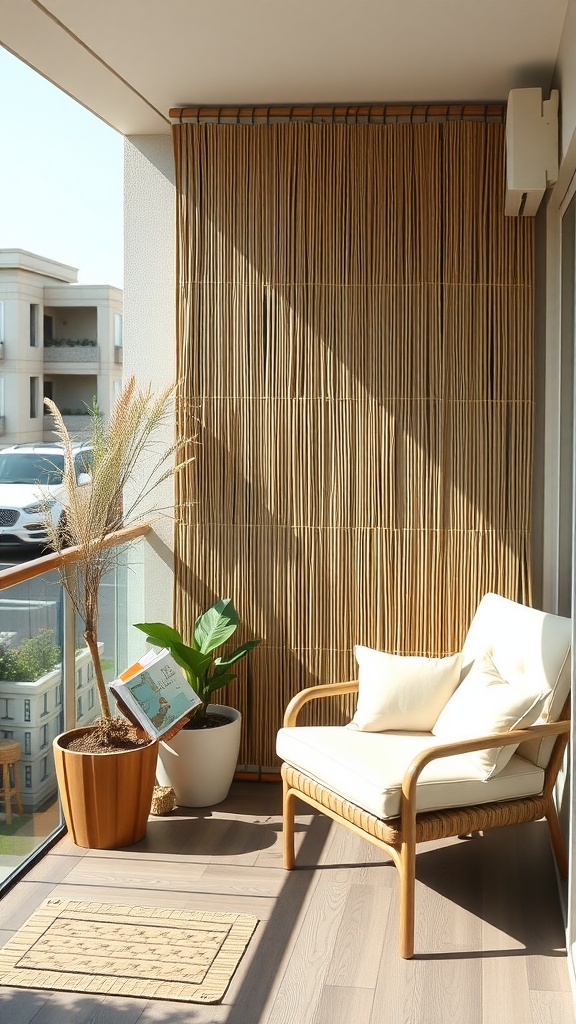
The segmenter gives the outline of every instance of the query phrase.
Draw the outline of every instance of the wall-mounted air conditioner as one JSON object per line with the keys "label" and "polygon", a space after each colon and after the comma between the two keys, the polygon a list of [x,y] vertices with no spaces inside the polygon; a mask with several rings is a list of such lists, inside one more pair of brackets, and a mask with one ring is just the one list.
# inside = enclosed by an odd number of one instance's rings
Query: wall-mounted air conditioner
{"label": "wall-mounted air conditioner", "polygon": [[557,90],[553,90],[549,100],[542,100],[542,90],[538,88],[513,89],[509,94],[506,119],[506,181],[505,214],[511,216],[535,216],[547,187],[557,181],[558,174],[558,111],[559,95]]}

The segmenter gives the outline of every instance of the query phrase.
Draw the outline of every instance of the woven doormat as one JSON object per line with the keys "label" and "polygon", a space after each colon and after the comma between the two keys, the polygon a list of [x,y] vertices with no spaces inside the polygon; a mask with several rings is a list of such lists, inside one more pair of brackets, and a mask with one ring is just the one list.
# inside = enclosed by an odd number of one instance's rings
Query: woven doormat
{"label": "woven doormat", "polygon": [[50,898],[28,919],[25,924],[0,950],[0,985],[117,995],[215,1004],[221,1000],[254,931],[258,919],[249,915],[125,906]]}

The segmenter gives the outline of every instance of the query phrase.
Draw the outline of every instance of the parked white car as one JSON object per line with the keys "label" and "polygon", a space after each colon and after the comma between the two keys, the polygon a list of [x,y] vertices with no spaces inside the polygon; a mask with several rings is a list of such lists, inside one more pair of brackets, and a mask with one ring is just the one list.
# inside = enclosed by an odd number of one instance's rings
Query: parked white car
{"label": "parked white car", "polygon": [[[20,444],[5,448],[0,453],[0,546],[41,545],[45,543],[47,535],[42,521],[45,510],[49,506],[54,525],[60,523],[62,514],[63,480],[64,458],[62,444]],[[88,443],[77,443],[74,447],[76,481],[79,486],[89,485],[91,479],[92,449]]]}

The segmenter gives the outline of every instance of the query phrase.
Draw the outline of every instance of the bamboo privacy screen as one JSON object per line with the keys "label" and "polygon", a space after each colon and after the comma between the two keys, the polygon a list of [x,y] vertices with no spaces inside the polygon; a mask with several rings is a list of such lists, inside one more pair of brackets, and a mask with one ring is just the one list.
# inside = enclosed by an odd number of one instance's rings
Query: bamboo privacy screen
{"label": "bamboo privacy screen", "polygon": [[201,417],[199,458],[181,477],[176,535],[176,623],[188,631],[198,611],[219,596],[232,596],[249,634],[265,641],[242,665],[229,697],[245,714],[243,762],[274,765],[274,736],[289,697],[302,685],[354,677],[353,645],[357,642],[396,652],[439,655],[457,650],[480,597],[487,589],[530,602],[529,519],[532,457],[533,229],[531,220],[503,218],[503,125],[461,121],[441,124],[182,124],[174,127],[177,176],[179,369],[191,402],[180,410],[179,432],[193,434],[193,415]]}

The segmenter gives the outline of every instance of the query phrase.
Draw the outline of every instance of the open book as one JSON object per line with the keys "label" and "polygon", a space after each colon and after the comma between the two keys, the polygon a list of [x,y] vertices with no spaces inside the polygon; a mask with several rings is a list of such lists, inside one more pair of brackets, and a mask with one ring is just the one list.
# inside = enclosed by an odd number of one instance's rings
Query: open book
{"label": "open book", "polygon": [[189,685],[177,663],[166,649],[159,652],[149,651],[136,663],[122,673],[119,678],[108,684],[121,712],[134,724],[141,726],[151,738],[160,738],[189,716],[193,709],[200,703],[200,699]]}

